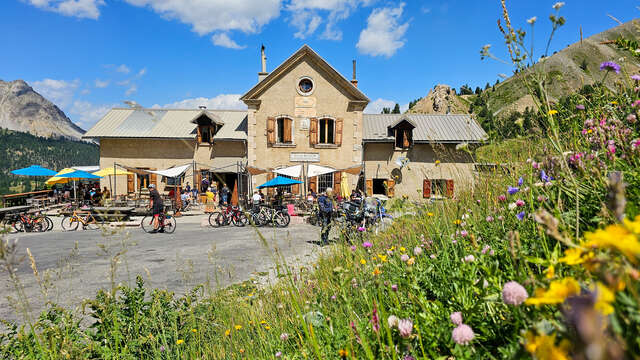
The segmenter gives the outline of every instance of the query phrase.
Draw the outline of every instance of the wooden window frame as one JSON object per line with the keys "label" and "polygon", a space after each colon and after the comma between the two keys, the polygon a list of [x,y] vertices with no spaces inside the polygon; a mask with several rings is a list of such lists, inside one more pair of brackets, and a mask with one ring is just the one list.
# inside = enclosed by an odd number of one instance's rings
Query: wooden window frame
{"label": "wooden window frame", "polygon": [[[413,140],[413,129],[399,129],[395,128],[394,131],[394,145],[395,149],[404,150],[412,148],[414,143]],[[403,136],[400,142],[399,140],[399,136]],[[399,142],[403,146],[398,146]]]}
{"label": "wooden window frame", "polygon": [[[294,128],[294,122],[293,118],[286,116],[279,116],[275,118],[275,141],[274,145],[284,145],[286,146],[295,145],[294,136],[295,133]],[[288,120],[290,123],[290,129],[289,133],[290,139],[287,143],[284,131],[285,133],[285,126],[286,128],[285,120]],[[282,131],[281,129],[280,122],[282,122]]]}
{"label": "wooden window frame", "polygon": [[[317,136],[318,138],[316,144],[321,145],[336,145],[336,119],[329,117],[318,118],[318,127]],[[331,130],[332,138],[332,142],[327,142],[329,129]],[[321,136],[324,129],[325,133],[325,140],[323,143]],[[323,128],[322,124],[323,120],[325,122],[325,126]],[[330,125],[329,123],[330,120]]]}

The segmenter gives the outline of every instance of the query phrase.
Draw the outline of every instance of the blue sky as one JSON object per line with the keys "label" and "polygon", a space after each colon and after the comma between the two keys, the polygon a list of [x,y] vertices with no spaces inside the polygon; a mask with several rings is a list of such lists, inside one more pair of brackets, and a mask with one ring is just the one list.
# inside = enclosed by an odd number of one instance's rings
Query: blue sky
{"label": "blue sky", "polygon": [[[273,69],[303,44],[307,43],[347,78],[351,77],[351,59],[357,59],[359,87],[372,101],[367,112],[379,112],[380,108],[397,102],[404,106],[411,100],[426,95],[433,86],[442,83],[458,88],[466,82],[473,87],[495,82],[499,74],[511,74],[511,67],[491,60],[480,61],[479,51],[484,44],[492,44],[492,51],[500,56],[506,54],[495,22],[502,14],[499,0],[454,0],[398,2],[375,0],[1,0],[0,5],[0,80],[23,79],[63,109],[70,118],[85,129],[91,127],[110,107],[122,105],[123,100],[134,100],[145,106],[192,107],[203,104],[211,108],[244,108],[237,98],[255,84],[260,65],[259,50],[261,43],[267,47],[268,70]],[[559,11],[568,21],[553,40],[551,50],[557,50],[579,40],[580,26],[587,37],[617,25],[610,15],[623,22],[630,21],[640,13],[637,1],[568,1]],[[543,49],[550,30],[549,16],[556,1],[536,0],[506,0],[515,26],[530,29],[526,20],[536,15],[535,37],[538,53]]]}

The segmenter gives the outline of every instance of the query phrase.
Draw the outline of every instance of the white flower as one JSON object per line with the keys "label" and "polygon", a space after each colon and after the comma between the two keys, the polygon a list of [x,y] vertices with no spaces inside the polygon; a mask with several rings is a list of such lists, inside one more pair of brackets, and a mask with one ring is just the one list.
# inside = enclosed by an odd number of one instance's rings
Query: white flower
{"label": "white flower", "polygon": [[557,2],[551,7],[556,10],[556,11],[563,7],[565,4],[565,2]]}
{"label": "white flower", "polygon": [[544,183],[542,182],[538,182],[534,183],[535,188],[536,187],[540,187],[544,186]]}
{"label": "white flower", "polygon": [[511,202],[508,206],[509,210],[513,210],[516,209],[517,205],[514,201],[512,204]]}
{"label": "white flower", "polygon": [[536,22],[537,18],[536,16],[532,17],[527,20],[527,24],[528,23],[532,25]]}
{"label": "white flower", "polygon": [[473,262],[475,259],[474,255],[469,255],[465,256],[462,260],[464,262]]}
{"label": "white flower", "polygon": [[389,328],[393,328],[398,326],[399,320],[399,318],[394,315],[392,315],[388,317],[388,322]]}

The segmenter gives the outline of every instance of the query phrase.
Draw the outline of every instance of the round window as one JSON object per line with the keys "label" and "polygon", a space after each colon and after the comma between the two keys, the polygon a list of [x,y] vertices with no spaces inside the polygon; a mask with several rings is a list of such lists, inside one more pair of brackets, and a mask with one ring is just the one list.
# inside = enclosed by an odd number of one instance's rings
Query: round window
{"label": "round window", "polygon": [[298,85],[298,90],[301,94],[306,95],[308,95],[312,93],[314,85],[312,80],[309,78],[307,78],[306,77],[299,80]]}

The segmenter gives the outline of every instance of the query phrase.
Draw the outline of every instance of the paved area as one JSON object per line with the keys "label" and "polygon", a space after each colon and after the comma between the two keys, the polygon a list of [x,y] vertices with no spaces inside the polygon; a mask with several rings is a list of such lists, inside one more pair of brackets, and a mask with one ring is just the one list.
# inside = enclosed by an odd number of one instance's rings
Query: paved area
{"label": "paved area", "polygon": [[[282,255],[288,264],[306,264],[314,260],[322,249],[316,245],[319,235],[319,228],[300,223],[282,229],[264,228],[259,229],[265,239],[261,241],[257,231],[251,227],[240,228],[228,227],[213,229],[204,225],[206,221],[203,216],[179,217],[175,234],[146,234],[140,228],[130,227],[109,230],[64,232],[57,229],[48,233],[14,234],[7,235],[10,240],[18,239],[18,256],[26,255],[17,267],[19,278],[34,311],[42,309],[45,298],[69,308],[77,308],[83,299],[94,297],[98,288],[111,289],[113,277],[115,284],[135,284],[136,275],[141,275],[151,287],[165,288],[180,294],[192,289],[195,285],[205,283],[207,288],[213,289],[249,279],[264,282],[274,278],[276,269],[274,259]],[[11,303],[16,293],[5,272],[0,274],[0,319],[16,319],[17,315]],[[41,282],[47,290],[43,291],[35,277],[26,253],[28,247],[36,261]],[[55,224],[59,224],[59,219],[54,219]]]}

